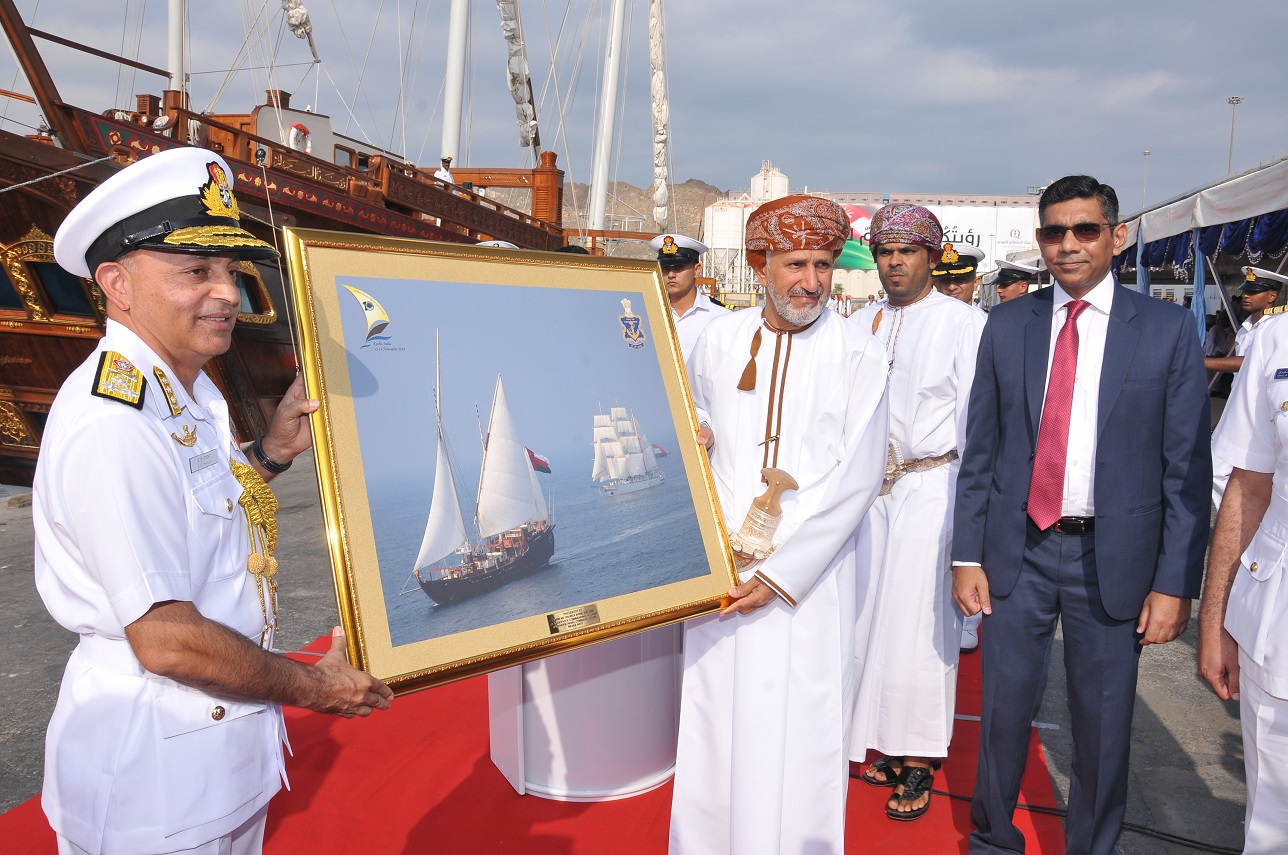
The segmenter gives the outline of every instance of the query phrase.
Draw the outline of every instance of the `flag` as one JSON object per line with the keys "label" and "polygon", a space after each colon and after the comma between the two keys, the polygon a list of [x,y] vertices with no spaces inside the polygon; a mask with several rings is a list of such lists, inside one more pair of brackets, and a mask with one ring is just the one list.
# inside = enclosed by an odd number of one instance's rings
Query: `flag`
{"label": "flag", "polygon": [[654,443],[652,446],[654,453],[658,456],[665,457],[669,456],[668,452],[660,446]]}
{"label": "flag", "polygon": [[525,447],[530,462],[534,471],[545,473],[551,473],[549,459]]}

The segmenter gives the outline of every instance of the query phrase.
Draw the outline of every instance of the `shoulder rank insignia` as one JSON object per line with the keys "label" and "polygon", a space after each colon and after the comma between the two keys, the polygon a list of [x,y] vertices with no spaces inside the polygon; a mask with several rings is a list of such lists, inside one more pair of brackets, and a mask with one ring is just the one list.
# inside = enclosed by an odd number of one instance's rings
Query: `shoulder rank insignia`
{"label": "shoulder rank insignia", "polygon": [[179,401],[167,376],[160,366],[154,366],[153,373],[165,397],[172,416],[177,416],[181,415],[183,407]]}
{"label": "shoulder rank insignia", "polygon": [[1266,309],[1263,313],[1264,315],[1271,316],[1281,314],[1288,312],[1288,305],[1282,305],[1280,306],[1274,306]]}
{"label": "shoulder rank insignia", "polygon": [[121,354],[113,351],[105,351],[102,355],[95,377],[95,384],[91,391],[93,395],[121,402],[138,409],[142,409],[146,388],[143,373]]}

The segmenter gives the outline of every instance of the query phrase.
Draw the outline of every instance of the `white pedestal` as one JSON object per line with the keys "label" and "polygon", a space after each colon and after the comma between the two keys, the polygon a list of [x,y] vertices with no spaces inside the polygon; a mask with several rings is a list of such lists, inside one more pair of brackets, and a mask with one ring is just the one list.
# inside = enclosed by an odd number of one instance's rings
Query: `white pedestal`
{"label": "white pedestal", "polygon": [[673,773],[677,739],[682,664],[682,628],[677,624],[602,643],[489,675],[491,759],[518,793],[568,801],[596,801],[624,798],[646,792],[664,783]]}

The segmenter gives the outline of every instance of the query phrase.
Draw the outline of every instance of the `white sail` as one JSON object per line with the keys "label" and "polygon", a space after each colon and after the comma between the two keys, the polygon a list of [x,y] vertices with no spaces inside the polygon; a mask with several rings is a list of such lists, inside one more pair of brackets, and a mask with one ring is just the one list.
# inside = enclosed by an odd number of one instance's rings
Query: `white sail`
{"label": "white sail", "polygon": [[659,469],[656,459],[652,444],[637,423],[635,423],[636,430],[644,457],[645,470],[649,472]]}
{"label": "white sail", "polygon": [[595,453],[595,457],[592,472],[592,481],[600,481],[605,480],[610,477],[608,459],[605,453],[605,443],[597,441],[594,443]]}
{"label": "white sail", "polygon": [[625,462],[625,470],[628,477],[633,476],[643,476],[646,472],[642,453],[636,452],[632,452],[627,454]]}
{"label": "white sail", "polygon": [[438,434],[436,470],[429,515],[421,546],[414,567],[417,571],[439,561],[467,543],[467,535],[462,513],[458,502],[445,439],[440,424]]}
{"label": "white sail", "polygon": [[545,520],[547,516],[546,503],[532,475],[532,467],[525,448],[519,439],[510,414],[501,380],[498,376],[482,467],[476,517],[481,536],[487,538],[535,520]]}
{"label": "white sail", "polygon": [[626,408],[622,407],[612,407],[610,410],[610,417],[613,422],[618,423],[626,422],[629,425],[630,416]]}

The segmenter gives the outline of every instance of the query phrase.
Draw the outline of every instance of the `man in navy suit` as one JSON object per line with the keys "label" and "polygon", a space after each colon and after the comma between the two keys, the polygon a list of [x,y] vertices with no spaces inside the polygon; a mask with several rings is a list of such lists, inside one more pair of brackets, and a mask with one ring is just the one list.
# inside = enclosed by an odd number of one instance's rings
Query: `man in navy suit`
{"label": "man in navy suit", "polygon": [[1115,851],[1125,811],[1130,733],[1141,647],[1171,641],[1183,632],[1200,589],[1210,513],[1209,407],[1201,351],[1192,316],[1179,306],[1119,287],[1111,274],[1112,258],[1124,248],[1128,229],[1119,223],[1116,192],[1088,176],[1069,176],[1050,185],[1040,198],[1037,239],[1055,285],[993,308],[982,338],[969,408],[966,441],[957,487],[953,548],[955,601],[966,615],[982,611],[983,701],[978,772],[972,807],[971,853],[1023,853],[1024,837],[1012,822],[1033,720],[1042,700],[1056,619],[1062,624],[1074,753],[1066,828],[1069,855],[1106,855]]}

